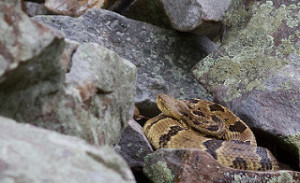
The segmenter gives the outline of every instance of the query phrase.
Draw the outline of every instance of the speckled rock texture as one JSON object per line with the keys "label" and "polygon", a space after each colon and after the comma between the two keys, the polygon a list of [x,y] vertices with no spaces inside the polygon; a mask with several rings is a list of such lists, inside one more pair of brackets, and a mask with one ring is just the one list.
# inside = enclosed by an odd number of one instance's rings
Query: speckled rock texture
{"label": "speckled rock texture", "polygon": [[130,120],[127,127],[126,127],[122,133],[119,144],[118,145],[119,150],[118,150],[120,155],[126,160],[130,168],[138,170],[143,168],[141,167],[144,167],[144,157],[148,154],[152,153],[153,151],[151,145],[148,141],[143,132],[142,128],[140,124],[133,120]]}
{"label": "speckled rock texture", "polygon": [[[0,62],[0,115],[12,118],[18,121],[26,122],[62,133],[81,137],[93,144],[114,144],[118,143],[122,131],[133,114],[134,107],[136,75],[136,67],[129,62],[121,58],[114,52],[96,44],[83,44],[79,46],[74,42],[67,41],[67,47],[62,55],[65,43],[62,33],[50,28],[31,19],[24,13],[20,10],[20,6],[14,6],[20,2],[16,1],[16,4],[0,2],[0,7],[2,10],[0,13],[0,45],[1,49]],[[68,61],[64,62],[64,58],[69,56],[72,66],[69,73],[65,76],[65,71],[68,71],[70,65]]]}
{"label": "speckled rock texture", "polygon": [[169,149],[161,149],[145,157],[145,163],[144,172],[154,183],[171,182],[185,183],[196,182],[216,183],[215,182],[225,183],[229,182],[234,183],[241,183],[239,182],[248,183],[257,182],[261,183],[290,182],[300,182],[300,172],[282,170],[278,171],[270,171],[266,172],[260,171],[248,171],[238,170],[226,167],[220,164],[205,151],[194,149],[179,149],[175,150]]}
{"label": "speckled rock texture", "polygon": [[179,0],[175,1],[171,0],[143,0],[131,1],[121,0],[121,4],[118,0],[113,6],[109,8],[126,16],[135,19],[148,22],[152,24],[173,29],[184,32],[194,32],[203,35],[207,35],[213,37],[219,34],[222,19],[229,5],[231,0]]}
{"label": "speckled rock texture", "polygon": [[82,43],[77,49],[72,58],[72,66],[69,73],[66,74],[66,93],[77,98],[83,106],[82,108],[89,111],[88,112],[73,116],[71,115],[63,118],[70,118],[70,125],[76,121],[80,124],[88,118],[90,122],[86,125],[90,125],[90,132],[93,136],[93,143],[100,144],[113,143],[117,143],[122,130],[126,127],[129,119],[133,116],[135,93],[136,67],[128,61],[121,58],[114,52],[95,43]]}
{"label": "speckled rock texture", "polygon": [[250,127],[264,131],[279,137],[292,149],[294,149],[294,153],[298,153],[300,148],[300,115],[299,111],[300,105],[300,77],[299,73],[300,65],[300,2],[294,0],[282,1],[269,1],[263,0],[261,1],[233,1],[229,10],[226,15],[224,34],[222,43],[217,51],[211,54],[197,64],[193,71],[194,75],[203,86],[220,102],[228,107],[246,122]]}
{"label": "speckled rock texture", "polygon": [[26,124],[20,124],[7,118],[0,117],[0,182],[3,183],[17,182],[24,183],[38,183],[61,182],[83,183],[108,182],[120,183],[121,182],[135,182],[134,178],[129,168],[123,159],[107,146],[97,147],[89,145],[82,140],[77,138],[63,135]]}
{"label": "speckled rock texture", "polygon": [[204,90],[202,86],[197,83],[190,70],[196,63],[215,48],[213,43],[206,38],[196,35],[180,33],[173,31],[163,29],[144,23],[128,19],[113,12],[105,10],[91,11],[78,18],[74,18],[62,16],[38,16],[33,18],[49,25],[64,32],[67,38],[81,42],[95,42],[107,48],[114,50],[123,58],[127,59],[136,65],[138,72],[137,85],[136,102],[140,104],[139,108],[142,113],[148,109],[156,108],[155,100],[157,94],[163,92],[171,94],[175,97],[212,99],[210,95]]}
{"label": "speckled rock texture", "polygon": [[66,15],[76,17],[81,15],[84,14],[85,11],[92,8],[99,9],[104,6],[104,4],[105,0],[45,0],[45,5],[46,9],[53,13],[62,15]]}

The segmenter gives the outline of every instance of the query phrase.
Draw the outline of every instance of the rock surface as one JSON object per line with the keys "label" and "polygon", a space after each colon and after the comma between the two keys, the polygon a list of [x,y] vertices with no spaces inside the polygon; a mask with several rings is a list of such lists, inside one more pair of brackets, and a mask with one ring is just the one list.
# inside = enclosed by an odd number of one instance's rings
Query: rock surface
{"label": "rock surface", "polygon": [[145,159],[145,164],[144,171],[147,176],[155,183],[162,182],[176,182],[180,183],[197,182],[203,182],[212,183],[219,182],[223,183],[230,182],[241,182],[245,183],[256,182],[266,183],[271,182],[300,182],[300,173],[298,172],[281,170],[282,171],[270,171],[266,172],[260,171],[248,171],[238,170],[227,167],[225,167],[219,163],[205,151],[194,149],[179,149],[175,150],[169,149],[161,149],[149,155]]}
{"label": "rock surface", "polygon": [[104,6],[104,4],[105,0],[46,0],[45,5],[46,8],[53,13],[62,15],[66,15],[76,17],[81,15],[84,14],[85,11],[92,8],[99,9]]}
{"label": "rock surface", "polygon": [[[86,117],[90,121],[89,125],[95,140],[101,140],[96,144],[101,144],[109,142],[117,143],[117,139],[119,139],[121,131],[124,129],[127,124],[129,119],[133,116],[135,93],[136,67],[128,61],[121,58],[113,51],[109,50],[94,43],[82,43],[77,49],[72,58],[72,66],[69,73],[66,74],[66,93],[72,96],[76,96],[83,105],[83,109],[87,109],[89,113],[78,115],[72,122],[77,119],[78,123],[81,123]],[[67,117],[71,119],[75,117],[69,116]],[[99,137],[103,135],[103,139]],[[85,117],[81,116],[84,114]]]}
{"label": "rock surface", "polygon": [[90,11],[77,19],[69,17],[59,16],[38,16],[34,18],[64,32],[67,38],[81,42],[86,42],[90,41],[95,42],[108,48],[114,50],[122,57],[130,61],[138,67],[137,90],[136,102],[140,103],[139,109],[142,113],[148,109],[156,108],[154,102],[157,94],[163,92],[171,94],[175,97],[190,98],[196,98],[212,99],[210,95],[198,84],[190,72],[195,63],[201,59],[215,48],[213,44],[207,38],[189,34],[184,34],[172,31],[161,29],[151,25],[131,20],[112,12],[104,10]]}
{"label": "rock surface", "polygon": [[135,182],[133,175],[123,159],[118,156],[112,149],[107,146],[97,147],[89,145],[85,142],[77,138],[63,135],[29,125],[19,124],[14,121],[7,118],[0,117],[0,181],[1,183],[18,182],[38,183],[55,182],[91,183],[100,182]]}
{"label": "rock surface", "polygon": [[50,13],[45,7],[44,4],[33,2],[26,2],[28,1],[24,2],[24,10],[28,15],[32,17],[32,16],[41,15],[46,15]]}
{"label": "rock surface", "polygon": [[[35,125],[60,132],[66,134],[79,136],[91,143],[100,144],[117,144],[122,130],[126,125],[133,113],[135,93],[136,69],[134,65],[118,56],[115,52],[95,44],[81,44],[72,57],[72,67],[65,80],[65,69],[62,68],[62,62],[61,58],[65,43],[63,39],[63,34],[57,31],[30,19],[25,13],[21,11],[19,1],[14,1],[17,4],[0,2],[0,7],[3,11],[0,12],[0,45],[1,49],[0,62],[0,114],[4,116],[12,118],[18,121],[29,122]],[[70,53],[76,49],[76,45],[69,50]]]}
{"label": "rock surface", "polygon": [[148,154],[152,153],[154,151],[153,150],[142,130],[142,128],[136,121],[132,120],[130,120],[127,127],[126,127],[122,133],[119,144],[118,145],[120,149],[119,148],[119,153],[127,162],[129,166],[133,169],[142,169],[143,166],[144,168],[144,157]]}
{"label": "rock surface", "polygon": [[117,1],[113,6],[109,8],[126,16],[135,19],[148,22],[162,27],[171,27],[176,30],[184,32],[193,32],[198,33],[202,35],[207,35],[213,37],[219,34],[222,19],[231,1],[232,0],[192,0],[188,1],[184,0],[179,1],[165,0],[157,0],[153,1],[145,0],[130,1],[122,0],[123,4]]}
{"label": "rock surface", "polygon": [[300,10],[299,1],[268,1],[265,0],[261,1],[235,1],[227,13],[226,18],[225,31],[222,44],[217,52],[211,54],[197,64],[193,71],[194,74],[201,84],[211,92],[216,99],[227,106],[246,122],[250,127],[264,131],[274,136],[278,136],[288,147],[288,149],[294,149],[292,153],[299,157],[300,127],[300,115],[298,111],[300,107],[299,77],[300,61],[300,21],[299,16]]}

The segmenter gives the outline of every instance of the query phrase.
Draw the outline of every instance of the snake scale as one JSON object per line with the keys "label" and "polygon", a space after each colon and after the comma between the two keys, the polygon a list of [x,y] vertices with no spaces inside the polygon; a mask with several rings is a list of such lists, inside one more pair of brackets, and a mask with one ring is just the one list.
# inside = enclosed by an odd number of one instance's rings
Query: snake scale
{"label": "snake scale", "polygon": [[278,170],[278,163],[277,161],[268,149],[257,146],[254,135],[248,126],[240,119],[236,116],[227,108],[218,104],[212,102],[199,99],[183,100],[178,100],[166,94],[159,94],[157,97],[157,104],[162,113],[157,116],[150,119],[144,125],[143,130],[146,136],[154,147],[155,149],[164,148],[196,148],[201,149],[207,152],[220,163],[231,168],[249,170]]}

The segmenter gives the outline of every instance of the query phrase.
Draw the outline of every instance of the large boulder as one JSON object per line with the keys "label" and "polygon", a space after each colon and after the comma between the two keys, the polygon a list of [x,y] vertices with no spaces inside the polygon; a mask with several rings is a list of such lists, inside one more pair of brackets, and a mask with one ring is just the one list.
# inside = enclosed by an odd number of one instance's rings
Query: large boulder
{"label": "large boulder", "polygon": [[20,124],[8,118],[0,117],[0,182],[2,183],[17,182],[28,183],[65,182],[79,183],[112,182],[116,183],[125,182],[135,182],[134,178],[130,170],[125,161],[110,148],[107,146],[98,147],[89,145],[81,139],[69,136],[63,135],[26,124]]}
{"label": "large boulder", "polygon": [[[261,135],[264,131],[271,137],[278,137],[268,142],[271,144],[281,144],[278,149],[285,148],[284,158],[293,157],[292,161],[295,163],[299,162],[300,143],[300,113],[298,112],[300,107],[299,79],[300,59],[300,36],[299,32],[300,28],[300,22],[299,18],[300,8],[298,1],[270,1],[266,0],[258,1],[245,1],[240,0],[233,1],[226,15],[225,30],[222,43],[218,50],[207,57],[198,63],[193,70],[194,75],[203,86],[220,102],[228,107],[242,119],[252,128],[257,131],[256,135]],[[290,155],[285,155],[288,151]]]}
{"label": "large boulder", "polygon": [[67,38],[81,42],[95,42],[103,46],[116,51],[121,57],[130,61],[136,65],[138,70],[136,98],[136,102],[140,104],[139,108],[141,112],[151,109],[152,112],[157,109],[155,103],[156,95],[163,92],[171,94],[175,97],[190,98],[197,98],[212,99],[210,95],[197,82],[191,74],[190,70],[197,62],[214,49],[214,44],[205,37],[189,34],[184,34],[173,31],[163,29],[144,23],[128,19],[113,12],[104,10],[99,10],[95,11],[90,10],[80,17],[76,18],[61,16],[36,16],[34,19],[49,25],[64,32]]}
{"label": "large boulder", "polygon": [[[62,33],[50,28],[31,19],[21,10],[19,2],[15,0],[16,4],[4,2],[0,2],[0,8],[4,10],[0,12],[0,36],[1,34],[0,45],[2,53],[0,57],[0,114],[18,121],[26,122],[66,134],[79,136],[91,143],[100,144],[117,144],[122,130],[127,124],[128,120],[132,117],[134,106],[136,75],[136,67],[113,51],[95,44],[81,44],[69,41],[64,51],[65,40]],[[65,76],[65,72],[70,70],[70,72]]]}

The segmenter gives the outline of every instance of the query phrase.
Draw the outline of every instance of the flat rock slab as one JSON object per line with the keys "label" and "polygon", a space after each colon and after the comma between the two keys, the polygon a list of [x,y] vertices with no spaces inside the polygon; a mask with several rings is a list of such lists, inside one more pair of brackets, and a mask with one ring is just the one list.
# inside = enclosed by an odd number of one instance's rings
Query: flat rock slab
{"label": "flat rock slab", "polygon": [[14,121],[7,118],[0,117],[0,181],[1,183],[18,182],[38,183],[59,182],[85,183],[106,182],[135,182],[134,178],[129,168],[123,159],[110,148],[106,146],[97,147],[89,145],[84,141],[74,137],[62,135],[57,133],[32,126],[31,125],[19,124]]}
{"label": "flat rock slab", "polygon": [[34,19],[49,25],[64,32],[67,38],[81,42],[95,42],[107,48],[114,50],[122,57],[130,61],[138,67],[137,90],[136,102],[145,102],[150,99],[150,103],[156,108],[154,104],[157,94],[162,92],[171,94],[175,97],[212,99],[210,95],[197,82],[191,74],[190,70],[197,62],[214,49],[214,45],[207,38],[195,35],[187,34],[181,34],[177,32],[163,29],[144,23],[128,19],[113,12],[104,10],[99,10],[95,11],[90,10],[82,16],[78,18],[74,18],[63,16],[36,16]]}
{"label": "flat rock slab", "polygon": [[231,182],[241,182],[245,183],[258,182],[264,183],[277,182],[300,182],[300,172],[280,170],[281,171],[269,171],[265,172],[261,171],[252,171],[238,170],[227,167],[225,167],[219,163],[205,151],[194,149],[160,149],[149,155],[145,159],[145,163],[144,172],[154,183],[163,182],[178,182],[182,183],[199,182],[215,183],[216,182],[224,183]]}
{"label": "flat rock slab", "polygon": [[299,111],[300,105],[299,79],[300,59],[300,36],[299,32],[300,28],[300,22],[299,18],[300,8],[298,1],[264,1],[234,1],[226,14],[225,31],[222,44],[218,50],[199,62],[193,70],[194,75],[205,88],[212,93],[215,98],[223,104],[228,107],[251,127],[267,132],[272,135],[279,136],[286,144],[290,145],[290,150],[296,148],[294,153],[298,154],[300,147],[299,143],[300,133],[300,115]]}

